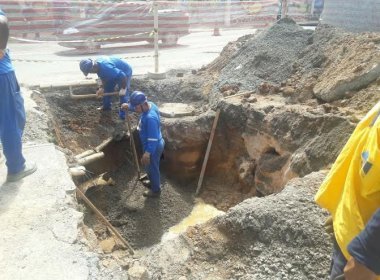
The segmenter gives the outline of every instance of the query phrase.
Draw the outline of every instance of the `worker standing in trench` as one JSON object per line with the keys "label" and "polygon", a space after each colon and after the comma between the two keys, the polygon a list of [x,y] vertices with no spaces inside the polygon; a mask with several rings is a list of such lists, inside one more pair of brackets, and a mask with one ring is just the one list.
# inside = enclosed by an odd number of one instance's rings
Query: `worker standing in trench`
{"label": "worker standing in trench", "polygon": [[[96,94],[100,97],[103,95],[103,104],[99,109],[106,111],[111,110],[111,96],[104,96],[105,93],[111,93],[115,91],[116,85],[119,91],[120,104],[127,103],[129,99],[130,85],[132,74],[132,67],[125,61],[119,58],[115,57],[103,57],[95,60],[91,59],[85,59],[80,61],[79,65],[82,72],[86,76],[90,73],[96,73],[100,79],[102,83]],[[119,109],[119,115],[120,119],[125,119],[125,111]]]}
{"label": "worker standing in trench", "polygon": [[6,159],[6,163],[8,171],[6,182],[16,182],[38,170],[36,164],[26,164],[25,159],[22,153],[22,136],[25,124],[25,116],[24,101],[21,95],[20,89],[9,54],[7,47],[9,32],[8,22],[7,18],[0,8],[0,136],[3,148],[3,152]]}
{"label": "worker standing in trench", "polygon": [[359,123],[335,162],[316,195],[316,202],[330,212],[332,219],[330,219],[334,237],[334,249],[331,268],[330,279],[361,280],[379,280],[380,270],[380,133],[380,101]]}
{"label": "worker standing in trench", "polygon": [[143,145],[143,153],[141,161],[148,175],[150,182],[150,189],[142,194],[146,197],[159,197],[161,192],[160,174],[159,165],[161,156],[163,152],[165,143],[161,131],[160,114],[157,106],[152,102],[149,103],[144,93],[139,91],[134,91],[131,95],[129,103],[125,103],[121,105],[122,110],[130,110],[140,114],[138,129],[141,142]]}

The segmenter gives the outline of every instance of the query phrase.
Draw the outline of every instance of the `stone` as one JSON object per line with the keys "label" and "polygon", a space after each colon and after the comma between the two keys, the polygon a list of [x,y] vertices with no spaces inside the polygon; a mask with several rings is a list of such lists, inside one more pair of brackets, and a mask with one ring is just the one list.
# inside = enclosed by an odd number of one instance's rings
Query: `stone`
{"label": "stone", "polygon": [[148,280],[150,279],[149,274],[146,268],[146,267],[139,265],[133,265],[128,271],[128,279],[133,280]]}

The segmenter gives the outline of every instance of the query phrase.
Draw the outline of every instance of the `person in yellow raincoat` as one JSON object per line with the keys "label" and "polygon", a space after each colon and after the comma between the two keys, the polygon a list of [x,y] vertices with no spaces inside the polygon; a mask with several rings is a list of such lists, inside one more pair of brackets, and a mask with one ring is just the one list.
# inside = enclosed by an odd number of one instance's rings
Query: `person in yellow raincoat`
{"label": "person in yellow raincoat", "polygon": [[317,204],[329,211],[333,219],[333,225],[335,241],[331,268],[330,279],[361,280],[379,280],[380,270],[380,101],[371,110],[359,123],[344,147],[321,186],[315,197]]}

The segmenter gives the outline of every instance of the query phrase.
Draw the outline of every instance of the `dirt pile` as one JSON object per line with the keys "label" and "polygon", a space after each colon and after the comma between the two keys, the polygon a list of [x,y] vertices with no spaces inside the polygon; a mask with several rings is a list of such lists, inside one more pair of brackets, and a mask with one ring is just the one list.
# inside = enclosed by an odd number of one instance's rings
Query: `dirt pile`
{"label": "dirt pile", "polygon": [[303,178],[292,180],[281,193],[263,198],[255,198],[249,199],[230,209],[227,213],[204,225],[191,228],[184,234],[176,239],[168,241],[156,246],[138,264],[148,268],[151,279],[282,279],[326,279],[329,262],[331,245],[327,234],[323,233],[322,226],[324,217],[320,210],[313,201],[313,195],[326,174],[320,173],[313,173]]}
{"label": "dirt pile", "polygon": [[[218,77],[211,92],[211,101],[214,101],[215,95],[220,98],[228,85],[234,89],[231,93],[238,93],[244,91],[266,94],[274,94],[278,93],[287,98],[287,102],[310,103],[314,105],[311,101],[331,102],[343,99],[349,99],[353,102],[364,93],[355,94],[360,90],[369,87],[378,79],[380,72],[379,67],[380,55],[378,51],[380,38],[379,33],[350,33],[325,25],[318,26],[315,31],[305,30],[297,25],[290,19],[283,19],[269,29],[264,31],[257,35],[244,37],[226,46],[220,57],[203,70],[216,76],[215,72],[219,73]],[[372,105],[367,105],[366,107],[360,106],[361,110],[367,111]],[[370,100],[376,100],[377,96]],[[334,105],[341,107],[339,103]],[[363,105],[358,101],[358,105]]]}
{"label": "dirt pile", "polygon": [[305,30],[289,19],[285,19],[268,30],[258,35],[245,43],[235,54],[222,69],[219,79],[215,86],[219,88],[225,84],[236,85],[242,90],[255,90],[263,82],[270,82],[278,84],[287,79],[292,72],[293,63],[297,60],[297,56],[310,42],[313,32],[309,30]]}

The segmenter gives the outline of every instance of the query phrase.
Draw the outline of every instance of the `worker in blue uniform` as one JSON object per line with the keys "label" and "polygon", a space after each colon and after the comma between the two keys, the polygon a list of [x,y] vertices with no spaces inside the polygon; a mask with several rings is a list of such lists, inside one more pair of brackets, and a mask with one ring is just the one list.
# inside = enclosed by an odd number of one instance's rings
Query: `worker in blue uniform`
{"label": "worker in blue uniform", "polygon": [[331,268],[330,280],[342,279],[349,280],[380,280],[380,151],[380,102],[378,102],[359,123],[339,155],[316,195],[316,202],[330,212],[334,239],[334,249]]}
{"label": "worker in blue uniform", "polygon": [[143,148],[143,154],[141,160],[141,162],[145,168],[151,184],[151,188],[149,191],[145,191],[143,195],[146,197],[158,197],[161,192],[160,173],[159,166],[161,155],[162,155],[165,143],[161,131],[160,115],[158,107],[152,102],[148,101],[144,93],[139,91],[134,91],[130,97],[130,102],[122,104],[121,107],[124,110],[130,110],[140,114],[138,129],[140,138]]}
{"label": "worker in blue uniform", "polygon": [[9,30],[7,18],[4,13],[0,9],[0,137],[6,162],[7,170],[7,182],[15,182],[35,172],[37,168],[35,164],[27,164],[22,153],[22,136],[25,123],[25,116],[24,101],[21,95],[20,89],[7,48],[7,44],[9,36]]}
{"label": "worker in blue uniform", "polygon": [[[91,59],[87,59],[81,60],[79,65],[81,70],[86,77],[90,73],[96,73],[101,81],[101,85],[97,92],[97,96],[103,96],[103,106],[100,108],[105,111],[111,110],[111,101],[112,97],[102,95],[105,93],[111,93],[115,91],[117,85],[119,92],[120,104],[127,103],[129,99],[130,85],[132,74],[132,69],[130,65],[125,61],[119,58],[115,57],[101,57],[103,58]],[[119,115],[120,119],[125,119],[125,111],[119,109]]]}

